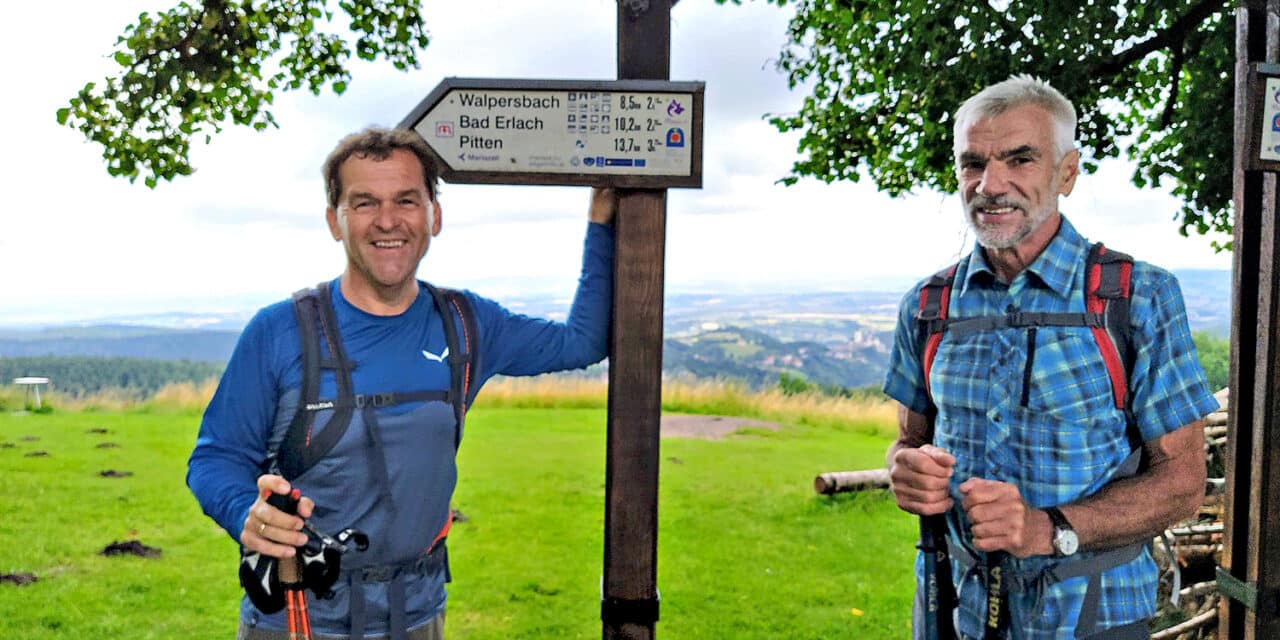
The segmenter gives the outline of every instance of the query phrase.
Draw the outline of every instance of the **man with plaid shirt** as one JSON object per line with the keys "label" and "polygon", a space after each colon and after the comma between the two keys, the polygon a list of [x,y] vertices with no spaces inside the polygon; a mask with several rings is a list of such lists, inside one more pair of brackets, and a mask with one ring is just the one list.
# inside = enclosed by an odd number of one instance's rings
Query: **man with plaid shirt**
{"label": "man with plaid shirt", "polygon": [[[988,330],[943,333],[925,386],[924,343],[916,317],[923,284],[916,286],[902,301],[885,392],[899,402],[899,436],[886,455],[899,508],[916,515],[946,514],[954,584],[959,601],[954,618],[958,635],[965,638],[1068,639],[1149,638],[1148,621],[1154,615],[1158,573],[1146,543],[1170,524],[1195,514],[1204,494],[1202,417],[1218,407],[1208,388],[1191,339],[1179,285],[1168,271],[1136,261],[1131,275],[1130,324],[1135,355],[1128,376],[1128,415],[1114,403],[1111,377],[1089,326],[1004,326]],[[1078,174],[1074,107],[1045,81],[1017,75],[975,94],[956,112],[954,149],[962,203],[978,245],[957,264],[946,317],[956,319],[1027,313],[1078,313],[1085,309],[1085,264],[1091,246],[1058,211],[1058,195],[1069,195]],[[1006,621],[998,631],[989,628],[991,566],[998,566]],[[1129,443],[1140,435],[1141,467]]]}

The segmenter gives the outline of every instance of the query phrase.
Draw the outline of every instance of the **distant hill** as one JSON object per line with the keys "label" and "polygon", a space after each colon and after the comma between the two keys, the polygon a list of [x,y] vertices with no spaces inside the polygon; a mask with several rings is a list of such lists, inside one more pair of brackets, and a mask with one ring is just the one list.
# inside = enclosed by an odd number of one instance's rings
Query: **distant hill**
{"label": "distant hill", "polygon": [[239,331],[187,329],[176,329],[131,325],[93,325],[82,327],[53,327],[36,330],[16,330],[0,331],[0,357],[69,356],[122,357],[161,360],[184,360],[225,364],[239,336]]}
{"label": "distant hill", "polygon": [[[899,302],[904,292],[862,292],[747,293],[675,293],[667,296],[665,307],[664,371],[673,376],[733,378],[755,386],[774,386],[782,373],[797,375],[815,383],[850,388],[878,384],[886,367]],[[138,322],[0,330],[0,358],[43,356],[92,356],[194,361],[224,365],[250,312],[240,311],[221,315],[160,314],[148,317],[149,322],[169,325],[155,326]],[[1207,331],[1219,337],[1229,336],[1231,299],[1229,271],[1178,270],[1192,331]],[[570,301],[544,298],[502,300],[511,310],[534,316],[564,319]]]}
{"label": "distant hill", "polygon": [[753,387],[774,386],[782,373],[791,373],[818,384],[850,388],[878,384],[883,378],[887,356],[881,343],[854,345],[845,350],[810,341],[785,342],[755,330],[736,327],[728,327],[678,339],[666,339],[663,356],[664,370],[669,375],[703,378],[728,378],[742,381]]}

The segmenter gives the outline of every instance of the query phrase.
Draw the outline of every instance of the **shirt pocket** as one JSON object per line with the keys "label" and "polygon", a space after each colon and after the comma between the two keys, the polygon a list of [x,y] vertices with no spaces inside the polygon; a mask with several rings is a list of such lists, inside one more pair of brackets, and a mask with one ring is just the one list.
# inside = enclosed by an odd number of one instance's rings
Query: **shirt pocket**
{"label": "shirt pocket", "polygon": [[1074,424],[1093,423],[1114,417],[1117,412],[1111,382],[1097,343],[1090,329],[1042,327],[1036,330],[1027,330],[1027,360],[1024,365],[1021,399],[1024,408],[1060,423]]}

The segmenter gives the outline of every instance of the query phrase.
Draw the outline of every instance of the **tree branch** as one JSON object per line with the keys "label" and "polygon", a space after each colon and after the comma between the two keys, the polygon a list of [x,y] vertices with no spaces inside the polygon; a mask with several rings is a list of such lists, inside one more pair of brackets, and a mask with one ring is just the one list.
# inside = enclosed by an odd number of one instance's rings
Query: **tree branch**
{"label": "tree branch", "polygon": [[1109,60],[1093,66],[1086,72],[1092,76],[1114,76],[1131,64],[1144,58],[1150,53],[1167,48],[1180,49],[1190,33],[1210,16],[1222,9],[1228,4],[1229,0],[1203,0],[1198,4],[1192,6],[1188,12],[1171,23],[1167,28],[1153,36],[1115,55]]}
{"label": "tree branch", "polygon": [[175,51],[179,57],[184,59],[189,58],[189,54],[186,50],[208,14],[210,10],[210,5],[216,5],[221,9],[224,5],[220,2],[207,2],[202,5],[199,13],[192,16],[190,28],[179,41],[171,45],[155,48],[136,58],[130,68],[131,71],[142,73],[139,69],[144,67],[165,51]]}
{"label": "tree branch", "polygon": [[1172,50],[1171,79],[1170,93],[1166,101],[1160,120],[1160,129],[1166,129],[1171,126],[1180,87],[1180,77],[1186,55],[1183,47],[1177,47]]}

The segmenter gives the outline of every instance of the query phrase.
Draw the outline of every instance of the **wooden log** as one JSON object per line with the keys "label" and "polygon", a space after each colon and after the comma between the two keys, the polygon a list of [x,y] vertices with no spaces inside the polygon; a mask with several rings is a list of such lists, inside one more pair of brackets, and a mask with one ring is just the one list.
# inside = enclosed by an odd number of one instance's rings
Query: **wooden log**
{"label": "wooden log", "polygon": [[843,492],[859,491],[870,489],[885,489],[890,487],[889,470],[881,468],[881,469],[822,473],[814,478],[814,490],[821,494],[828,495]]}
{"label": "wooden log", "polygon": [[1217,586],[1216,581],[1207,581],[1194,584],[1180,590],[1179,595],[1182,600],[1186,600],[1192,598],[1198,598],[1208,594],[1217,592]]}
{"label": "wooden log", "polygon": [[1172,640],[1185,633],[1195,630],[1213,623],[1217,618],[1218,613],[1217,608],[1212,608],[1184,622],[1160,631],[1151,635],[1151,640]]}
{"label": "wooden log", "polygon": [[1167,530],[1170,535],[1175,536],[1187,536],[1199,534],[1219,534],[1223,532],[1224,526],[1222,522],[1213,522],[1215,523],[1194,524],[1186,526],[1177,526]]}

